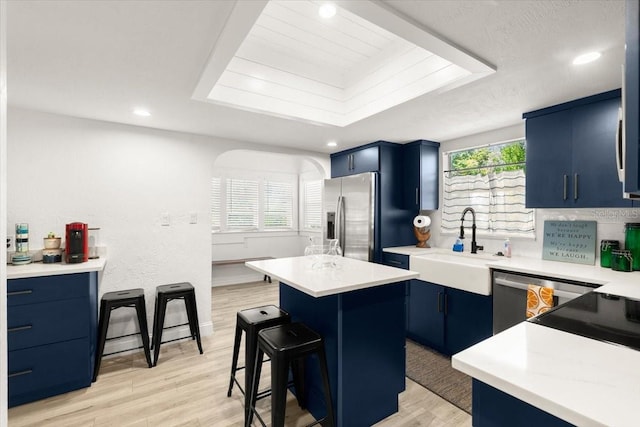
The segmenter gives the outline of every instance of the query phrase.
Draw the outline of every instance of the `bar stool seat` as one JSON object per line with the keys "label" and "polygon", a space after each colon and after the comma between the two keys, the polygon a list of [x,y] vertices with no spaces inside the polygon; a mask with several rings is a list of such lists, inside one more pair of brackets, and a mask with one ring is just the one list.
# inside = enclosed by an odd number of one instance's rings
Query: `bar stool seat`
{"label": "bar stool seat", "polygon": [[[245,427],[250,427],[254,413],[264,427],[264,422],[256,410],[255,406],[264,354],[269,356],[271,360],[271,409],[272,427],[280,427],[284,426],[289,367],[293,372],[294,381],[303,375],[304,361],[306,357],[314,354],[318,357],[322,380],[326,411],[325,417],[308,426],[319,424],[334,426],[335,420],[330,388],[326,356],[323,338],[317,333],[301,323],[290,323],[261,330],[258,334],[258,343],[254,365],[254,370],[249,403],[249,416],[245,417]],[[296,380],[296,396],[301,407],[305,408],[304,399],[305,390],[299,387],[304,383]]]}
{"label": "bar stool seat", "polygon": [[[160,348],[161,344],[188,338],[197,339],[197,344],[200,354],[203,354],[197,312],[197,307],[194,287],[188,282],[177,283],[157,286],[154,315],[152,348],[154,351],[154,359],[153,366],[156,366],[159,356]],[[184,300],[188,321],[187,323],[164,327],[167,302],[177,299]],[[190,335],[186,337],[182,337],[165,341],[162,341],[162,336],[163,330],[182,326],[189,325]]]}
{"label": "bar stool seat", "polygon": [[[95,358],[95,364],[93,376],[93,382],[95,382],[98,375],[106,341],[140,334],[142,339],[142,346],[136,348],[143,348],[149,368],[153,366],[151,361],[149,343],[149,337],[147,323],[145,298],[144,297],[144,290],[140,288],[132,289],[105,293],[101,299],[98,332],[98,345]],[[106,337],[111,313],[111,311],[123,307],[135,308],[138,322],[139,332],[108,338]],[[109,355],[132,350],[132,348],[111,353],[105,355]]]}
{"label": "bar stool seat", "polygon": [[[291,317],[287,312],[274,305],[267,305],[238,311],[237,315],[233,355],[230,378],[227,396],[230,397],[235,382],[245,398],[245,418],[248,414],[249,402],[249,389],[251,384],[254,366],[254,362],[258,340],[258,332],[263,329],[291,322]],[[243,330],[245,334],[245,366],[238,367],[238,359]],[[243,369],[245,370],[245,382],[244,389],[239,383],[236,377],[236,372]],[[268,392],[264,393],[259,393],[257,399],[268,396]]]}

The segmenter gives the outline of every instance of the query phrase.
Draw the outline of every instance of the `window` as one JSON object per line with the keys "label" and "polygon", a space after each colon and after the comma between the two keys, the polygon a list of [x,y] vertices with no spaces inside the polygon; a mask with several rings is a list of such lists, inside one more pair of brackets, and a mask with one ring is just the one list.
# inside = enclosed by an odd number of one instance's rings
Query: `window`
{"label": "window", "polygon": [[446,153],[444,163],[449,169],[444,171],[442,223],[442,231],[459,233],[461,214],[465,207],[471,207],[475,210],[477,230],[492,234],[519,236],[532,236],[535,230],[534,211],[525,207],[525,190],[526,186],[525,159],[526,152],[524,140],[518,140],[488,146]]}
{"label": "window", "polygon": [[212,231],[248,231],[292,230],[296,227],[297,213],[297,179],[296,175],[278,174],[263,174],[259,176],[255,171],[225,170],[218,176],[212,178],[211,213]]}
{"label": "window", "polygon": [[308,230],[313,230],[315,231],[320,230],[321,226],[322,198],[322,180],[314,180],[312,181],[305,181],[303,185],[304,192],[303,197],[303,229]]}
{"label": "window", "polygon": [[264,229],[279,229],[292,228],[293,204],[293,185],[289,182],[274,182],[268,181],[264,183],[265,189],[264,216]]}

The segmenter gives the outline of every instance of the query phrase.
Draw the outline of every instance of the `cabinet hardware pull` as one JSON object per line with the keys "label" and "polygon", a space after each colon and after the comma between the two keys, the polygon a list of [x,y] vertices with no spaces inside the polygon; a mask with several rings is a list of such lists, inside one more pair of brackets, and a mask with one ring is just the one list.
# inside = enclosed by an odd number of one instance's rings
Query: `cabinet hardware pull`
{"label": "cabinet hardware pull", "polygon": [[567,183],[568,177],[565,173],[563,176],[563,200],[567,200]]}
{"label": "cabinet hardware pull", "polygon": [[578,198],[578,183],[579,175],[580,174],[576,173],[574,175],[574,200],[577,200]]}
{"label": "cabinet hardware pull", "polygon": [[416,187],[415,192],[415,204],[418,205],[419,205],[419,189],[420,188]]}
{"label": "cabinet hardware pull", "polygon": [[34,371],[31,369],[27,369],[27,370],[15,372],[8,375],[8,378],[10,378],[25,375],[30,374]]}
{"label": "cabinet hardware pull", "polygon": [[23,290],[21,291],[17,291],[9,292],[8,291],[7,296],[11,296],[24,295],[31,294],[34,292],[31,290]]}
{"label": "cabinet hardware pull", "polygon": [[444,294],[444,314],[447,315],[448,313],[448,295],[446,294]]}
{"label": "cabinet hardware pull", "polygon": [[31,325],[23,325],[25,326],[21,326],[10,328],[8,328],[7,332],[15,332],[32,329],[34,327]]}
{"label": "cabinet hardware pull", "polygon": [[389,263],[396,265],[401,265],[402,263],[400,261],[394,260],[388,260]]}
{"label": "cabinet hardware pull", "polygon": [[439,292],[438,295],[438,312],[442,312],[442,297],[443,293],[441,292]]}

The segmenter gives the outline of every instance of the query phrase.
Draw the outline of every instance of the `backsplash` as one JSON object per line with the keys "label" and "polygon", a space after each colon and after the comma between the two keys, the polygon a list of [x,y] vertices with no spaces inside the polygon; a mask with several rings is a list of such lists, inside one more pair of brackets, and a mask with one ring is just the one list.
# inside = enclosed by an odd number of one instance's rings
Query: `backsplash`
{"label": "backsplash", "polygon": [[[526,238],[510,237],[513,256],[525,256],[535,258],[541,258],[543,241],[544,220],[563,220],[567,221],[580,220],[597,220],[597,238],[598,242],[603,239],[618,240],[624,245],[624,224],[631,222],[640,222],[640,208],[594,208],[592,209],[536,209],[536,229],[535,238]],[[452,247],[457,236],[453,234],[440,234],[440,215],[438,211],[425,212],[432,220],[430,245],[434,247]],[[502,250],[505,236],[488,236],[478,231],[477,243],[484,246],[484,253],[492,254]],[[465,252],[470,246],[470,241],[468,237],[465,241]],[[599,251],[596,250],[596,264],[599,259]],[[470,237],[470,232],[465,235]]]}

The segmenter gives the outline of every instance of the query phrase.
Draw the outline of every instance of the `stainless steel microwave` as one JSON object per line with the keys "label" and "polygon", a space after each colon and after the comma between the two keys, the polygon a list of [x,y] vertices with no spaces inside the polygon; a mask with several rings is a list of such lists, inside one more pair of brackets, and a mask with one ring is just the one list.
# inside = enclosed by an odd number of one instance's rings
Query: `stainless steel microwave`
{"label": "stainless steel microwave", "polygon": [[624,120],[625,118],[625,79],[624,64],[622,67],[622,98],[621,107],[618,112],[618,125],[616,139],[616,159],[619,179],[622,184],[623,193],[623,197],[627,199],[635,199],[640,200],[640,193],[630,192],[625,192],[625,172],[626,150],[626,144]]}

